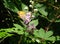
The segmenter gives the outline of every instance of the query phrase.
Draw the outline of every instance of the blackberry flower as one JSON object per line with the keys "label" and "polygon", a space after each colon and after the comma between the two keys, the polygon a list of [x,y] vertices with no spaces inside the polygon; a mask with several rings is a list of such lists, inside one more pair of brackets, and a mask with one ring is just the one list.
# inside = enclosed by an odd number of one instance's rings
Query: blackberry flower
{"label": "blackberry flower", "polygon": [[36,28],[34,25],[35,24],[32,24],[27,26],[27,30],[26,31],[32,34]]}
{"label": "blackberry flower", "polygon": [[31,21],[31,12],[27,12],[25,18],[24,23],[27,24]]}

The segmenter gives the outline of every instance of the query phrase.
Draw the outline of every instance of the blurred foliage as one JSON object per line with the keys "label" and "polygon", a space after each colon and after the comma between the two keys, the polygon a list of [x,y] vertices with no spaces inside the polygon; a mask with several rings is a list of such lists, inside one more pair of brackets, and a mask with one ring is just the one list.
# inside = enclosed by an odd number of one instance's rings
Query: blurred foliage
{"label": "blurred foliage", "polygon": [[[60,27],[60,0],[0,0],[0,44],[60,44],[60,29],[59,31]],[[18,14],[19,11],[23,11],[22,12],[21,14],[20,13]],[[24,10],[25,14],[23,16],[23,12]],[[19,17],[19,14],[20,15],[22,16]],[[30,12],[32,13],[27,13]],[[25,23],[28,22],[27,24]],[[20,17],[22,17],[21,19]]]}

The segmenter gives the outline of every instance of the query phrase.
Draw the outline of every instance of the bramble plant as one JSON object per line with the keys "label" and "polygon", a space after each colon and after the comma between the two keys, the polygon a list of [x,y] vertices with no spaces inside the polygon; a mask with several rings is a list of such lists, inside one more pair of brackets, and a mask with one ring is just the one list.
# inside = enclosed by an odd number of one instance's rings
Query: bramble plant
{"label": "bramble plant", "polygon": [[[55,41],[60,41],[60,36],[58,34],[56,35],[54,30],[56,29],[52,26],[54,26],[54,23],[59,23],[60,22],[60,14],[59,9],[60,11],[60,6],[58,0],[4,0],[2,1],[5,8],[6,10],[7,8],[7,14],[9,14],[11,18],[10,19],[12,22],[13,26],[10,28],[11,27],[5,28],[1,28],[0,31],[0,40],[1,38],[0,43],[4,41],[4,39],[8,38],[9,37],[10,38],[16,35],[17,35],[18,38],[18,40],[17,40],[17,38],[11,39],[13,40],[13,41],[9,41],[9,44],[53,44],[57,42]],[[15,39],[16,39],[15,41],[17,41],[17,42],[18,43],[13,42],[14,40]],[[60,26],[59,24],[58,25]]]}

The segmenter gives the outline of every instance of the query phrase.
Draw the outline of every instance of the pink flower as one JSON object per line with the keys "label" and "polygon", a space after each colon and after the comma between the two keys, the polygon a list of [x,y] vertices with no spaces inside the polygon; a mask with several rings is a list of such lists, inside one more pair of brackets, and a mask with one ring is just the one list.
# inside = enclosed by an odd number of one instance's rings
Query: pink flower
{"label": "pink flower", "polygon": [[27,24],[31,21],[31,12],[27,12],[26,14],[24,23]]}
{"label": "pink flower", "polygon": [[24,23],[27,24],[30,22],[33,17],[34,19],[34,16],[30,13],[32,12],[27,12],[25,18]]}
{"label": "pink flower", "polygon": [[28,24],[31,20],[32,19],[27,19],[23,22],[26,24]]}

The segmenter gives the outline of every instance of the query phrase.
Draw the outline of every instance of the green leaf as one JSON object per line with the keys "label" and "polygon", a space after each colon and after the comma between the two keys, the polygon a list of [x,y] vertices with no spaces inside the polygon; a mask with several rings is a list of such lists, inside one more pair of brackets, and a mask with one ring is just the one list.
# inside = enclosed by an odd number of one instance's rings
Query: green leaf
{"label": "green leaf", "polygon": [[35,30],[34,33],[35,37],[44,38],[45,36],[45,32],[41,27],[40,30]]}
{"label": "green leaf", "polygon": [[6,37],[10,37],[14,35],[15,34],[10,34],[8,32]]}
{"label": "green leaf", "polygon": [[47,8],[44,6],[42,7],[39,9],[38,8],[39,12],[43,15],[41,16],[47,16],[48,14],[48,12],[44,10]]}
{"label": "green leaf", "polygon": [[20,30],[17,26],[16,28],[12,28],[7,30],[8,32],[12,32],[16,33],[20,35],[20,34],[24,34],[24,32],[22,28]]}
{"label": "green leaf", "polygon": [[35,5],[35,8],[39,10],[38,11],[43,15],[41,16],[47,16],[48,14],[48,12],[46,10],[46,6],[42,4],[39,4],[39,3]]}
{"label": "green leaf", "polygon": [[53,36],[46,39],[50,41],[55,41],[57,39]]}
{"label": "green leaf", "polygon": [[28,36],[30,34],[28,32],[24,32],[25,36]]}
{"label": "green leaf", "polygon": [[7,33],[5,32],[0,32],[0,38],[1,38],[5,37]]}
{"label": "green leaf", "polygon": [[45,36],[45,30],[42,28],[40,28],[39,33],[40,38],[44,38]]}
{"label": "green leaf", "polygon": [[7,29],[6,32],[12,32],[16,33],[20,35],[20,34],[24,34],[24,33],[23,29],[15,28],[9,28],[11,29]]}
{"label": "green leaf", "polygon": [[6,32],[13,32],[14,30],[12,29],[16,29],[14,27],[12,28],[2,29]]}
{"label": "green leaf", "polygon": [[15,32],[20,35],[20,34],[24,34],[24,31],[22,30]]}
{"label": "green leaf", "polygon": [[38,19],[32,21],[28,24],[31,25],[32,23],[35,27],[36,26],[38,25]]}
{"label": "green leaf", "polygon": [[14,24],[14,26],[18,29],[25,29],[23,27],[17,24]]}
{"label": "green leaf", "polygon": [[60,18],[59,20],[54,21],[56,22],[60,22]]}
{"label": "green leaf", "polygon": [[56,36],[56,38],[59,42],[60,39],[60,36]]}
{"label": "green leaf", "polygon": [[39,9],[39,8],[43,6],[43,4],[41,4],[37,3],[37,5],[36,3],[34,7]]}
{"label": "green leaf", "polygon": [[34,33],[33,33],[35,37],[41,37],[39,35],[39,31],[38,30],[34,30]]}
{"label": "green leaf", "polygon": [[26,12],[28,11],[28,6],[22,3],[22,10]]}
{"label": "green leaf", "polygon": [[0,38],[8,37],[13,35],[14,34],[10,34],[6,32],[0,32]]}
{"label": "green leaf", "polygon": [[[16,27],[5,29],[1,30],[2,32],[3,30],[8,34],[8,32],[10,33],[13,32],[11,33],[16,33],[20,35],[20,34],[24,34],[24,31],[22,27],[21,29],[20,25],[16,24],[13,24],[18,27],[14,28]],[[9,34],[9,35],[6,36],[12,36],[14,34]],[[18,28],[19,26],[20,28]]]}
{"label": "green leaf", "polygon": [[48,31],[47,33],[46,31],[45,37],[47,38],[53,35],[53,32],[52,31]]}
{"label": "green leaf", "polygon": [[18,10],[18,9],[14,3],[12,2],[14,1],[8,0],[2,0],[5,2],[3,3],[5,7],[14,12],[17,12]]}

